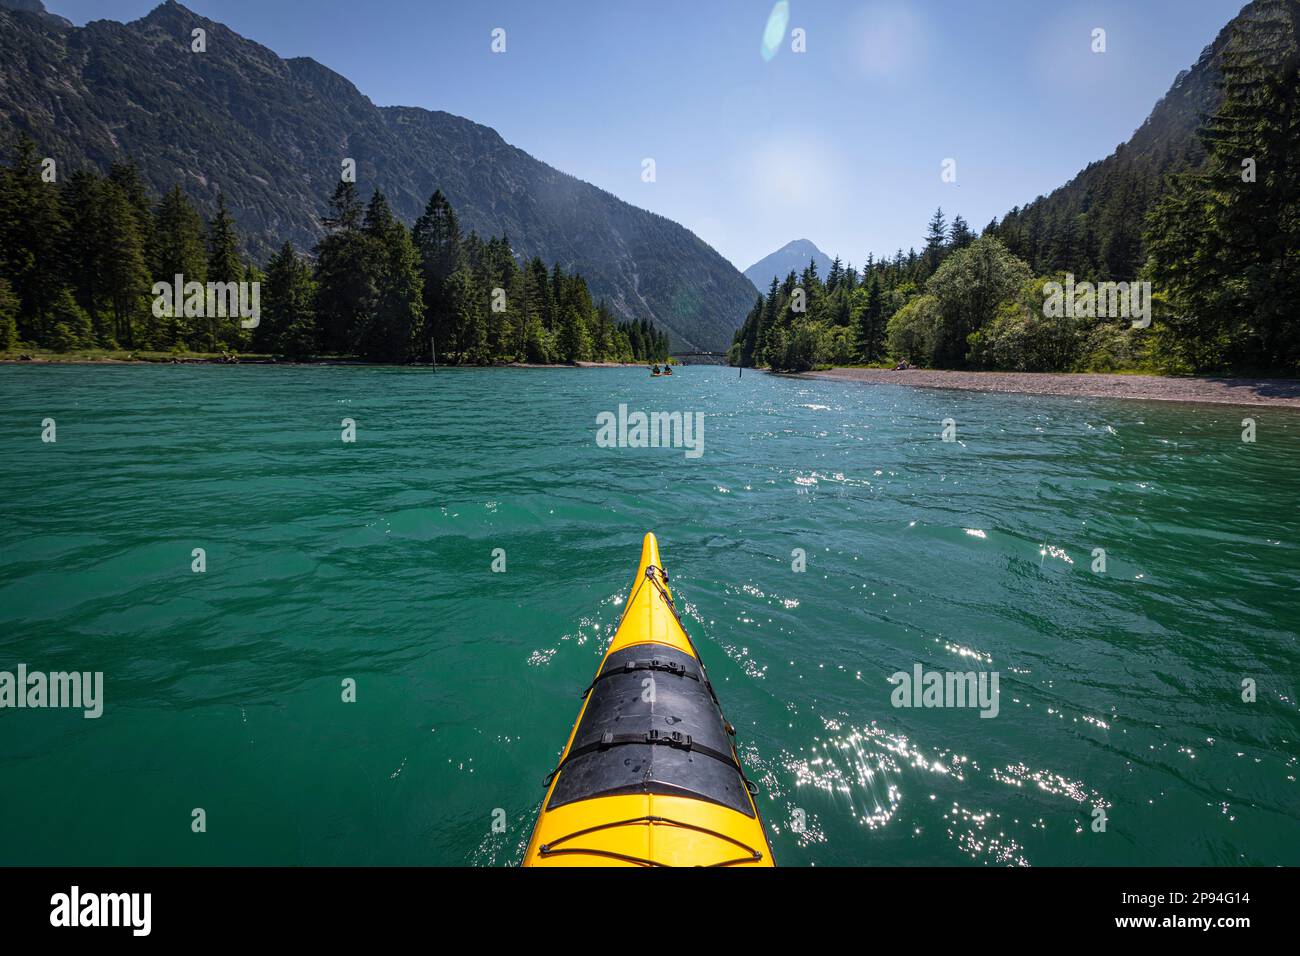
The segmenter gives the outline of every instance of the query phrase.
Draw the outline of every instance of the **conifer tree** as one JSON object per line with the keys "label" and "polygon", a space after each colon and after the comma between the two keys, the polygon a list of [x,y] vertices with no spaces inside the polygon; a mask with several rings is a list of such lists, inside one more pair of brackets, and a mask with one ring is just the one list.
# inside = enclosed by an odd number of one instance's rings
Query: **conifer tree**
{"label": "conifer tree", "polygon": [[127,348],[136,348],[136,327],[142,316],[149,314],[148,303],[151,281],[147,260],[146,237],[142,235],[137,211],[119,184],[112,181],[105,181],[100,192],[103,221],[101,269],[101,276],[111,321],[111,333],[116,343]]}
{"label": "conifer tree", "polygon": [[78,304],[89,317],[92,324],[94,344],[106,346],[113,336],[103,316],[104,302],[103,263],[107,254],[104,237],[102,182],[96,174],[88,170],[75,170],[65,180],[61,191],[60,200],[67,231],[61,257],[65,276]]}
{"label": "conifer tree", "polygon": [[331,199],[329,213],[324,222],[329,232],[316,246],[317,326],[320,339],[318,348],[326,354],[351,354],[358,346],[361,334],[374,310],[377,294],[372,239],[363,232],[363,212],[355,184],[340,180]]}
{"label": "conifer tree", "polygon": [[0,173],[0,275],[8,278],[20,304],[17,319],[18,338],[38,343],[49,326],[50,311],[64,284],[61,256],[66,229],[56,185],[45,180],[41,158],[37,154],[35,142],[23,135],[18,142],[13,163]]}
{"label": "conifer tree", "polygon": [[430,352],[434,340],[441,344],[440,352],[451,352],[450,342],[442,343],[451,333],[452,314],[455,307],[448,284],[451,276],[463,266],[464,254],[458,221],[453,209],[441,190],[435,190],[422,215],[415,223],[412,237],[419,259],[422,277],[422,297],[425,318],[421,338],[420,356]]}
{"label": "conifer tree", "polygon": [[828,293],[834,292],[838,287],[844,276],[844,271],[841,258],[837,255],[833,260],[825,282],[825,288]]}
{"label": "conifer tree", "polygon": [[927,227],[925,254],[926,267],[929,275],[936,271],[942,259],[943,252],[948,236],[947,224],[942,209],[938,208],[932,217]]}
{"label": "conifer tree", "polygon": [[417,250],[406,227],[394,218],[384,194],[376,189],[367,211],[363,230],[373,246],[370,258],[374,265],[376,292],[374,311],[360,336],[360,347],[363,354],[372,359],[389,362],[406,362],[417,347],[416,334],[421,329],[423,310],[422,287],[423,283]]}
{"label": "conifer tree", "polygon": [[[522,361],[540,364],[550,361],[550,351],[541,317],[541,299],[545,292],[544,280],[546,268],[536,259],[521,268],[521,283],[523,299],[521,314],[520,340],[516,352]],[[539,285],[539,274],[542,278]]]}
{"label": "conifer tree", "polygon": [[885,333],[884,308],[883,295],[879,279],[874,273],[867,287],[865,302],[860,313],[855,344],[857,348],[859,360],[864,363],[872,363],[882,358]]}
{"label": "conifer tree", "polygon": [[261,324],[254,331],[254,347],[258,350],[300,359],[310,357],[316,348],[314,285],[309,264],[297,253],[291,243],[287,242],[269,262],[263,287]]}
{"label": "conifer tree", "polygon": [[[243,280],[244,268],[239,252],[239,239],[234,221],[227,208],[224,194],[219,194],[216,214],[209,225],[207,237],[207,281],[217,283],[236,283]],[[233,345],[238,335],[239,325],[237,317],[221,317],[214,314],[207,314],[203,322],[209,351],[216,351],[219,345]]]}
{"label": "conifer tree", "polygon": [[137,220],[137,224],[142,236],[146,238],[146,247],[152,244],[150,236],[153,224],[153,212],[147,188],[142,180],[138,165],[133,161],[112,163],[107,179],[118,186],[127,200]]}
{"label": "conifer tree", "polygon": [[962,216],[958,215],[954,217],[950,231],[950,247],[955,250],[964,248],[972,243],[976,237],[966,221]]}
{"label": "conifer tree", "polygon": [[196,281],[205,283],[207,279],[207,257],[202,219],[178,186],[168,191],[158,205],[154,215],[152,227],[151,260],[153,276],[160,281],[166,281],[178,274],[183,276],[185,282]]}
{"label": "conifer tree", "polygon": [[[161,200],[154,215],[151,233],[151,253],[152,275],[156,281],[172,283],[177,275],[182,276],[183,283],[207,281],[207,256],[201,218],[178,187],[173,187]],[[174,303],[172,317],[164,333],[166,345],[179,345],[188,343],[196,330],[184,316],[183,303]]]}
{"label": "conifer tree", "polygon": [[483,324],[482,305],[472,271],[463,265],[447,278],[444,292],[447,302],[447,311],[438,332],[439,349],[446,348],[446,354],[458,363],[477,360],[486,341],[486,330]]}
{"label": "conifer tree", "polygon": [[18,337],[16,321],[19,307],[19,300],[12,290],[8,280],[0,276],[0,352],[6,351],[17,345]]}

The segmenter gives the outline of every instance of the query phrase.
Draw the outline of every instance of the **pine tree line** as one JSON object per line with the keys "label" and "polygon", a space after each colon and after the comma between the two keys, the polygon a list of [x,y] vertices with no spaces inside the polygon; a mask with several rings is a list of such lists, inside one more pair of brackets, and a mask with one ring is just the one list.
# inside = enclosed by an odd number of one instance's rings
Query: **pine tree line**
{"label": "pine tree line", "polygon": [[190,327],[181,320],[155,317],[151,310],[153,281],[180,273],[195,281],[236,282],[257,280],[257,269],[241,261],[234,223],[222,202],[207,229],[178,188],[153,205],[134,164],[114,164],[106,177],[80,169],[58,185],[48,180],[32,140],[22,138],[11,165],[0,170],[0,348],[7,349],[23,344],[59,350],[82,347],[167,348],[180,344],[212,350],[242,346],[241,330],[237,322],[203,320]]}
{"label": "pine tree line", "polygon": [[1069,271],[1082,279],[1094,281],[1127,281],[1136,276],[1145,263],[1144,222],[1148,212],[1163,193],[1166,170],[1183,170],[1191,161],[1191,156],[1160,155],[1134,158],[1121,155],[1098,181],[1083,189],[1069,191],[1053,204],[1039,200],[1024,207],[1016,207],[1000,221],[994,219],[984,231],[999,238],[1015,256],[1025,261],[1038,275]]}
{"label": "pine tree line", "polygon": [[[317,356],[356,356],[386,363],[430,362],[471,365],[498,362],[665,361],[669,350],[667,335],[647,320],[617,321],[605,303],[594,303],[583,277],[539,260],[517,263],[507,237],[463,236],[449,201],[438,191],[410,230],[395,217],[384,194],[377,189],[364,206],[354,183],[340,182],[332,198],[324,236],[308,259],[287,242],[262,269],[240,257],[241,238],[222,196],[213,219],[205,223],[178,186],[153,203],[134,165],[115,164],[106,176],[80,169],[58,184],[49,180],[32,140],[23,137],[9,166],[0,168],[0,351],[25,346],[63,351],[76,348],[261,353],[299,359]],[[153,283],[172,283],[178,274],[188,283],[261,282],[261,322],[246,331],[234,317],[186,316],[184,308],[154,309]]]}

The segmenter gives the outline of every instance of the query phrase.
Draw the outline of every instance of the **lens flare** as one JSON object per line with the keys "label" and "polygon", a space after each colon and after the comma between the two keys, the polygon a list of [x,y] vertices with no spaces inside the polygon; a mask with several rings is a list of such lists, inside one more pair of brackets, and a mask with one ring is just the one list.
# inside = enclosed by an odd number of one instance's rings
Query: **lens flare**
{"label": "lens flare", "polygon": [[767,22],[763,35],[761,54],[765,61],[771,61],[779,48],[785,35],[790,20],[790,9],[788,0],[780,0],[774,6]]}

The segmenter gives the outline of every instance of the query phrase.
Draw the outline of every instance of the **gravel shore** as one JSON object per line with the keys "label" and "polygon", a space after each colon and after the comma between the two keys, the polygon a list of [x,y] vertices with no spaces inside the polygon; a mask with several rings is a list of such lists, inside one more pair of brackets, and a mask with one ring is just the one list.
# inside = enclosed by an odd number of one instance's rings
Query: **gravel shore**
{"label": "gravel shore", "polygon": [[1066,396],[1300,408],[1300,379],[1197,378],[1180,378],[1143,375],[977,372],[913,369],[904,371],[862,368],[835,368],[824,371],[804,373],[804,377],[928,388]]}

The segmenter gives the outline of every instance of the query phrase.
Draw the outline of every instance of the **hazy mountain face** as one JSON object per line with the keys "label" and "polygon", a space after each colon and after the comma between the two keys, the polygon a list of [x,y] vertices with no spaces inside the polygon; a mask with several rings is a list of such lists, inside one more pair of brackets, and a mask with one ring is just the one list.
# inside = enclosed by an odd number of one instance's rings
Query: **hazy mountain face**
{"label": "hazy mountain face", "polygon": [[[581,272],[594,293],[623,318],[650,317],[668,332],[676,349],[724,349],[753,301],[753,288],[728,261],[682,226],[563,173],[505,142],[494,130],[446,113],[401,107],[377,107],[344,78],[309,58],[285,59],[171,1],[131,24],[97,20],[77,29],[39,10],[38,0],[0,0],[0,6],[28,12],[0,11],[0,135],[6,147],[24,131],[65,170],[134,159],[156,196],[178,183],[207,216],[214,212],[217,194],[223,192],[255,258],[261,263],[286,239],[309,251],[323,233],[322,218],[345,159],[354,159],[362,196],[378,186],[408,224],[421,213],[435,188],[443,189],[466,230],[485,236],[507,234],[516,253]],[[206,52],[192,52],[192,30],[206,30]]]}
{"label": "hazy mountain face", "polygon": [[815,260],[819,276],[825,277],[831,265],[831,259],[809,240],[800,239],[791,242],[746,269],[744,274],[760,292],[766,292],[774,276],[783,280],[792,269],[799,274],[808,266],[810,260]]}

